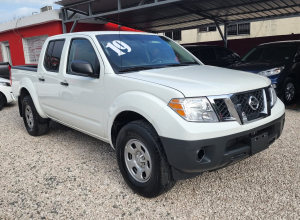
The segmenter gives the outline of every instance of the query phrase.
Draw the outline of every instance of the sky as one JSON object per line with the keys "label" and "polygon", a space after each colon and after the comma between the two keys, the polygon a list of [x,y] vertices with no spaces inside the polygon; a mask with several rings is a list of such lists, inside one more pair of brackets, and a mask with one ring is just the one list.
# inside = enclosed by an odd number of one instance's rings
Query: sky
{"label": "sky", "polygon": [[56,5],[53,3],[59,0],[0,0],[0,23],[2,23],[10,21],[16,19],[20,17],[31,15],[34,12],[40,12],[40,8],[45,6],[48,5],[53,6],[54,9],[57,9],[61,7],[58,5]]}

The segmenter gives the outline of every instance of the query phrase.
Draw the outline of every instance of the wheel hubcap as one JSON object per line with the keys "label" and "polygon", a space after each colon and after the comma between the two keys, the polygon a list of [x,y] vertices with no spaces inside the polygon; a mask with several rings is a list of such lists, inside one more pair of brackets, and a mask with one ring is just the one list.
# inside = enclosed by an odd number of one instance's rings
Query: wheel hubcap
{"label": "wheel hubcap", "polygon": [[295,91],[295,87],[293,83],[288,83],[286,86],[285,93],[286,99],[287,101],[291,101],[294,97]]}
{"label": "wheel hubcap", "polygon": [[125,147],[124,154],[125,163],[128,170],[132,177],[137,181],[141,183],[145,183],[146,182],[150,179],[152,170],[152,166],[151,159],[150,155],[146,147],[140,141],[136,140],[129,140],[126,145]]}
{"label": "wheel hubcap", "polygon": [[28,104],[25,109],[25,114],[27,125],[30,126],[28,127],[32,129],[34,125],[34,120],[32,110],[30,106]]}

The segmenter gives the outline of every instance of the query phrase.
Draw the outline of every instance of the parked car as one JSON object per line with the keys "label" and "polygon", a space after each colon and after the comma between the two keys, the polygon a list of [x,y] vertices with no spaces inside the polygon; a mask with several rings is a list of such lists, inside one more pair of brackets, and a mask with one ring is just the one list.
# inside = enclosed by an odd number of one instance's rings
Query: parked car
{"label": "parked car", "polygon": [[8,79],[9,81],[10,77],[10,69],[11,67],[9,63],[7,62],[0,62],[0,78]]}
{"label": "parked car", "polygon": [[13,98],[15,96],[12,96],[12,91],[10,79],[10,72],[11,68],[9,64],[10,63],[5,63],[1,62],[0,65],[0,110],[2,110],[2,109],[6,104],[14,101]]}
{"label": "parked car", "polygon": [[284,41],[282,42],[275,42],[258,45],[258,46],[254,48],[243,57],[240,62],[234,64],[228,67],[232,69],[245,71],[253,73],[267,77],[271,80],[274,87],[278,95],[286,104],[290,104],[295,101],[296,94],[299,90],[300,82],[300,55],[299,51],[300,41]]}
{"label": "parked car", "polygon": [[264,77],[228,69],[206,66],[182,47],[166,37],[153,34],[132,32],[115,32],[85,32],[60,35],[49,37],[43,46],[37,67],[18,66],[12,67],[13,91],[18,100],[20,112],[29,135],[36,136],[46,134],[51,119],[87,134],[109,143],[115,150],[120,171],[126,182],[135,192],[146,197],[155,197],[172,188],[176,180],[194,177],[205,171],[215,170],[246,158],[266,149],[281,135],[284,123],[285,113],[284,105],[277,97],[270,80]]}
{"label": "parked car", "polygon": [[207,65],[222,67],[226,67],[238,61],[240,61],[240,56],[236,53],[233,51],[227,48],[220,46],[197,45],[196,45],[184,45],[184,47],[188,50],[202,62]]}
{"label": "parked car", "polygon": [[4,79],[5,78],[0,78],[0,110],[8,103],[10,103],[14,101],[12,94],[12,89],[10,84],[10,80]]}

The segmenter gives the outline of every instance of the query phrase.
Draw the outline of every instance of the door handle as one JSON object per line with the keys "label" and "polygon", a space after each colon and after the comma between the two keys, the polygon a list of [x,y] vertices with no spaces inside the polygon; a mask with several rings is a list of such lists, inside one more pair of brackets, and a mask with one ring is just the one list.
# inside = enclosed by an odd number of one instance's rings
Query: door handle
{"label": "door handle", "polygon": [[68,86],[69,84],[66,82],[60,82],[60,84],[64,86]]}
{"label": "door handle", "polygon": [[43,78],[39,78],[39,82],[40,81],[44,82],[46,80]]}

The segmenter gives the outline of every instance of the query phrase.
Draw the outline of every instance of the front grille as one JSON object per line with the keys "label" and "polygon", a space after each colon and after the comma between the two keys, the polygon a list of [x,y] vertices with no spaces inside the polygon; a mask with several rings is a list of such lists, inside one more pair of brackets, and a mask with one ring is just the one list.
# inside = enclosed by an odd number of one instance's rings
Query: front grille
{"label": "front grille", "polygon": [[[266,110],[265,101],[266,95],[265,97],[264,89],[256,90],[237,94],[220,96],[211,97],[218,114],[221,121],[225,121],[236,120],[241,124],[243,124],[259,118],[265,117],[268,114]],[[249,102],[252,95],[251,102],[251,107]],[[256,110],[252,109],[256,107],[258,108]],[[229,102],[225,102],[226,98]],[[258,100],[258,106],[256,105]],[[231,110],[229,111],[228,106]]]}
{"label": "front grille", "polygon": [[[248,121],[256,119],[259,117],[261,112],[265,109],[264,100],[263,90],[255,90],[257,91],[253,91],[241,94],[236,95],[236,97],[238,101],[239,104],[241,104],[241,109],[242,113],[246,116]],[[259,105],[257,110],[253,110],[250,106],[249,103],[250,96],[251,96],[255,97],[259,102]]]}
{"label": "front grille", "polygon": [[224,99],[215,99],[214,101],[215,103],[217,108],[218,108],[220,116],[222,119],[226,119],[231,117],[230,113]]}

